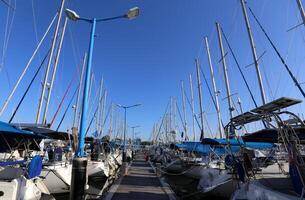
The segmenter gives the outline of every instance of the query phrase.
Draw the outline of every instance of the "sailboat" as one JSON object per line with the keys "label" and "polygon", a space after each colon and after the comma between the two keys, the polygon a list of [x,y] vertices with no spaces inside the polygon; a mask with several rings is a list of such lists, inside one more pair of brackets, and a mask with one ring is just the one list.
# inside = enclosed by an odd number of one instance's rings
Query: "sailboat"
{"label": "sailboat", "polygon": [[36,155],[33,152],[39,151],[39,146],[37,146],[37,141],[41,140],[44,136],[37,135],[31,132],[22,130],[9,124],[4,122],[0,122],[0,132],[2,140],[1,141],[1,153],[5,154],[10,156],[5,156],[4,159],[1,159],[0,166],[0,190],[1,198],[8,199],[22,199],[26,200],[39,199],[43,194],[48,195],[50,194],[47,188],[44,184],[42,178],[40,178],[42,167],[42,159],[40,155]]}
{"label": "sailboat", "polygon": [[[232,120],[236,125],[246,124],[260,120],[264,118],[267,123],[271,118],[274,123],[272,129],[266,129],[243,136],[244,141],[258,142],[265,141],[281,144],[282,148],[277,149],[277,154],[272,155],[272,159],[274,162],[267,166],[259,168],[261,170],[254,170],[246,166],[256,166],[254,165],[244,163],[245,177],[240,183],[240,187],[235,192],[231,199],[253,199],[262,198],[267,200],[276,199],[300,199],[304,194],[304,174],[305,170],[303,158],[302,144],[304,144],[304,131],[305,129],[304,122],[296,115],[288,111],[280,111],[283,109],[302,102],[299,100],[283,97],[241,115]],[[287,120],[287,114],[291,118]],[[250,169],[253,173],[247,173]],[[263,161],[266,162],[267,158]]]}

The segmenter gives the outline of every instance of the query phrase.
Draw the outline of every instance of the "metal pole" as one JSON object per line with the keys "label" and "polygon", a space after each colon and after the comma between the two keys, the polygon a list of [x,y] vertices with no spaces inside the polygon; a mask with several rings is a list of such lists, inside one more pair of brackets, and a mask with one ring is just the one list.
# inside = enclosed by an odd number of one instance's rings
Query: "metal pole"
{"label": "metal pole", "polygon": [[233,117],[233,111],[234,109],[232,105],[231,93],[230,88],[228,76],[227,71],[227,67],[225,57],[223,46],[221,33],[220,31],[220,27],[219,23],[216,23],[217,30],[218,34],[219,45],[221,53],[221,59],[223,67],[224,74],[226,87],[227,96],[229,108],[230,119],[234,118]]}
{"label": "metal pole", "polygon": [[296,0],[297,2],[298,7],[302,18],[303,24],[304,26],[305,24],[305,16],[304,9],[302,3],[302,1],[300,0]]}
{"label": "metal pole", "polygon": [[176,140],[176,136],[177,132],[176,128],[177,129],[176,119],[177,107],[176,108],[177,104],[176,106],[177,102],[176,104],[176,98],[174,98],[173,101],[174,108],[173,113],[174,111],[173,116],[174,114],[173,118],[174,130],[175,131],[174,138],[174,143]]}
{"label": "metal pole", "polygon": [[8,104],[15,92],[25,74],[33,60],[40,47],[46,36],[49,32],[58,14],[57,12],[56,14],[53,18],[47,29],[42,38],[38,44],[31,57],[26,65],[26,66],[20,76],[11,92],[8,97],[5,101],[0,111],[0,116],[2,115]]}
{"label": "metal pole", "polygon": [[103,135],[104,125],[104,116],[106,104],[107,94],[107,90],[105,90],[104,98],[103,99],[102,108],[101,119],[100,119],[102,123],[101,125],[101,129],[100,132],[101,130],[101,135]]}
{"label": "metal pole", "polygon": [[84,87],[83,96],[82,107],[82,111],[80,123],[79,142],[78,148],[76,154],[76,156],[82,157],[85,156],[84,148],[85,140],[86,124],[87,126],[86,119],[88,108],[88,103],[89,89],[90,79],[92,64],[92,59],[94,42],[96,23],[96,18],[93,18],[92,21],[91,34],[90,39],[89,52],[86,70],[86,73]]}
{"label": "metal pole", "polygon": [[245,1],[244,0],[240,0],[246,25],[249,39],[251,47],[252,53],[253,58],[255,66],[260,89],[262,102],[264,104],[266,104],[266,100],[264,88],[262,79],[260,70],[257,56],[256,49],[254,42],[250,25],[246,9],[245,5]]}
{"label": "metal pole", "polygon": [[94,77],[94,75],[92,71],[91,73],[90,77],[91,75],[89,87],[88,100],[89,105],[90,103],[91,97],[92,85]]}
{"label": "metal pole", "polygon": [[192,117],[192,123],[193,137],[193,141],[197,140],[196,139],[195,128],[195,116],[194,101],[193,87],[193,83],[191,74],[190,73],[189,78],[190,89],[191,97],[191,101]]}
{"label": "metal pole", "polygon": [[46,116],[47,114],[50,101],[52,90],[54,83],[56,73],[59,60],[59,58],[61,51],[64,38],[66,28],[68,20],[68,19],[66,16],[63,27],[59,44],[57,52],[55,59],[54,67],[51,80],[50,87],[48,93],[47,99],[46,100],[46,104],[43,116],[43,118],[42,122],[45,123],[46,123]]}
{"label": "metal pole", "polygon": [[186,111],[185,104],[185,96],[184,85],[183,81],[181,81],[181,85],[182,99],[183,113],[183,117],[184,125],[183,125],[185,133],[185,138],[188,138],[187,127]]}
{"label": "metal pole", "polygon": [[102,98],[103,82],[103,76],[100,82],[100,88],[99,95],[98,108],[98,112],[96,121],[97,131],[98,135],[100,135],[101,125],[100,126],[101,122],[100,120],[101,116],[101,112],[102,102]]}
{"label": "metal pole", "polygon": [[111,104],[111,110],[109,124],[109,135],[110,139],[112,135],[113,123],[113,110],[114,106],[112,102]]}
{"label": "metal pole", "polygon": [[241,103],[242,105],[242,103],[240,98],[238,96],[238,100],[237,103],[239,106],[240,110],[240,114],[243,114],[243,111]]}
{"label": "metal pole", "polygon": [[[61,20],[62,14],[62,13],[64,6],[65,0],[62,0],[60,9],[56,26],[54,33],[53,39],[52,41],[50,54],[47,66],[46,71],[44,78],[42,90],[39,102],[37,115],[36,118],[36,124],[39,121],[41,112],[42,106],[44,99],[45,92],[48,80],[49,73],[51,64],[53,60],[53,55],[56,43],[58,32]],[[44,124],[44,121],[41,122]]]}
{"label": "metal pole", "polygon": [[199,99],[200,111],[201,127],[200,126],[201,130],[201,138],[199,139],[203,139],[204,137],[204,122],[203,113],[202,96],[202,85],[200,77],[200,72],[198,59],[195,59],[196,67],[197,76],[198,88]]}
{"label": "metal pole", "polygon": [[169,122],[169,131],[171,134],[172,128],[172,97],[170,97],[170,109]]}
{"label": "metal pole", "polygon": [[123,148],[122,161],[125,162],[126,162],[126,131],[127,121],[126,123],[127,119],[126,121],[127,111],[127,107],[123,107],[124,109],[124,130],[123,135],[124,139]]}
{"label": "metal pole", "polygon": [[74,116],[73,121],[73,127],[76,128],[77,128],[76,125],[76,118],[78,111],[77,113],[79,106],[79,101],[81,96],[80,92],[81,92],[83,77],[84,70],[86,61],[85,62],[86,58],[86,54],[87,56],[86,52],[83,58],[83,63],[81,73],[79,86],[78,91],[76,104]]}
{"label": "metal pole", "polygon": [[71,187],[70,192],[70,200],[78,200],[85,199],[85,187],[87,183],[87,159],[85,156],[85,138],[87,125],[86,121],[88,108],[88,99],[89,91],[90,77],[92,65],[92,61],[94,41],[96,25],[96,18],[93,18],[91,22],[91,30],[89,48],[89,53],[87,63],[85,80],[83,93],[82,106],[82,110],[80,122],[80,130],[78,136],[78,144],[74,160],[73,158],[72,169]]}
{"label": "metal pole", "polygon": [[210,70],[212,81],[213,88],[215,97],[216,108],[218,123],[219,132],[220,138],[222,138],[223,128],[222,130],[221,116],[220,109],[218,97],[219,93],[217,90],[216,84],[215,80],[213,67],[211,59],[210,50],[209,46],[208,39],[209,38],[205,37],[206,52],[207,52],[208,59]]}

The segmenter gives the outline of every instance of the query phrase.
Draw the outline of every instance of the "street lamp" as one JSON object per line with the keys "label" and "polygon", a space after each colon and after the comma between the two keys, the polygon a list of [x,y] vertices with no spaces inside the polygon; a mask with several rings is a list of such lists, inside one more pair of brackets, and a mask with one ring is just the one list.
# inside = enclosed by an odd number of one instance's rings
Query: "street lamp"
{"label": "street lamp", "polygon": [[139,128],[141,126],[138,125],[137,126],[133,126],[129,127],[132,128],[132,132],[133,136],[132,135],[133,138],[132,143],[132,147],[134,150],[135,135],[135,131],[134,133],[135,128]]}
{"label": "street lamp", "polygon": [[91,31],[89,47],[89,55],[87,61],[85,84],[83,94],[84,97],[82,103],[82,110],[80,126],[79,139],[79,143],[78,148],[76,152],[76,156],[80,157],[84,157],[85,156],[84,147],[84,141],[86,129],[86,116],[88,108],[88,101],[89,86],[92,62],[92,59],[94,40],[96,24],[98,22],[104,21],[108,21],[122,18],[133,19],[139,16],[139,9],[138,7],[134,7],[129,10],[126,14],[108,18],[90,18],[92,19],[80,17],[75,11],[68,9],[65,10],[67,17],[73,21],[77,21],[80,20],[88,22],[92,25],[91,27]]}
{"label": "street lamp", "polygon": [[95,22],[103,21],[107,21],[115,19],[124,18],[130,19],[130,20],[135,18],[139,16],[140,12],[140,9],[137,7],[135,7],[128,10],[127,14],[120,15],[115,17],[105,18],[100,18],[98,19],[94,18],[90,19],[91,18],[85,18],[81,17],[74,11],[70,9],[66,9],[65,11],[68,18],[74,21],[81,20],[91,22],[95,19],[97,21]]}
{"label": "street lamp", "polygon": [[123,108],[124,110],[124,141],[123,145],[122,160],[124,162],[126,162],[126,124],[127,118],[126,120],[127,110],[129,108],[136,107],[142,105],[140,104],[136,104],[129,106],[124,106],[119,104],[115,104],[119,107]]}
{"label": "street lamp", "polygon": [[140,8],[136,7],[129,10],[126,14],[108,18],[84,18],[79,16],[75,11],[68,9],[65,10],[67,17],[73,21],[78,21],[80,20],[85,21],[91,24],[91,30],[89,47],[88,54],[86,70],[86,74],[84,84],[82,104],[82,110],[80,124],[80,128],[78,138],[78,145],[77,149],[75,153],[75,157],[73,160],[73,164],[71,184],[70,195],[70,199],[83,199],[84,193],[84,189],[87,182],[87,174],[86,170],[87,164],[87,160],[85,157],[85,137],[87,125],[86,122],[86,117],[88,110],[88,101],[89,91],[90,79],[92,64],[92,60],[94,41],[95,31],[97,22],[114,20],[123,18],[132,19],[136,18],[139,14],[139,9]]}

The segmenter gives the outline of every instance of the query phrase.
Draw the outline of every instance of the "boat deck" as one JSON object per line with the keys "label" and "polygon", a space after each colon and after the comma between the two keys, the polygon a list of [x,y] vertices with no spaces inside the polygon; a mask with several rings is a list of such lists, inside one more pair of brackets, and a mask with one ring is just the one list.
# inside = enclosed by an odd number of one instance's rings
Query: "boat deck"
{"label": "boat deck", "polygon": [[139,153],[129,167],[127,175],[121,177],[110,189],[105,199],[108,200],[121,200],[134,199],[141,200],[139,199],[150,200],[166,200],[173,199],[172,192],[168,187],[163,185],[157,176],[152,167],[148,162],[145,162],[144,155],[145,154]]}

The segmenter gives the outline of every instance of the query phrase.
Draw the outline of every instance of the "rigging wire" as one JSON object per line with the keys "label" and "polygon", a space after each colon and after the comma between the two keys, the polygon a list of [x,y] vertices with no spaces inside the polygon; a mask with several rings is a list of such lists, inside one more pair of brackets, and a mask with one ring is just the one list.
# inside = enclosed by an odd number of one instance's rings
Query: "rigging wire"
{"label": "rigging wire", "polygon": [[[5,63],[5,59],[8,46],[9,41],[10,39],[12,28],[14,22],[15,14],[16,0],[15,1],[15,5],[14,9],[11,8],[13,7],[8,6],[6,21],[4,37],[2,52],[2,55],[0,65],[0,72],[1,72],[3,68],[4,68],[6,76],[8,80],[9,87],[11,87],[11,83],[9,75],[7,70],[6,67],[4,67]],[[11,10],[14,10],[12,12],[11,14]],[[11,2],[10,0],[9,5]],[[11,20],[8,19],[11,18]]]}
{"label": "rigging wire", "polygon": [[[58,106],[58,107],[51,121],[50,126],[51,127],[54,122],[55,119],[63,103],[65,98],[67,95],[67,94],[69,91],[72,85],[72,84],[77,76],[76,77],[76,72],[77,72],[76,70],[65,92],[59,105]],[[45,121],[44,123],[46,123]]]}
{"label": "rigging wire", "polygon": [[[195,118],[197,124],[199,129],[200,129],[200,124],[197,117],[195,113],[194,113],[193,117]],[[185,96],[190,107],[191,108],[192,108],[192,104],[191,104],[190,100],[186,94],[185,95]],[[185,93],[185,92],[184,91],[184,93]]]}
{"label": "rigging wire", "polygon": [[[32,8],[33,24],[34,31],[35,35],[36,44],[37,46],[39,42],[38,37],[37,24],[35,10],[34,4],[34,0],[32,0],[31,3]],[[41,59],[40,54],[38,51],[38,58]]]}
{"label": "rigging wire", "polygon": [[71,103],[72,103],[75,96],[77,92],[80,85],[79,83],[73,94],[66,108],[60,121],[56,129],[56,131],[58,131],[63,121],[64,120],[67,113],[70,107]]}
{"label": "rigging wire", "polygon": [[15,116],[19,108],[28,92],[30,88],[37,76],[44,63],[50,52],[50,49],[49,49],[40,65],[36,71],[34,76],[31,81],[23,95],[14,111],[9,121],[9,123],[11,123]]}
{"label": "rigging wire", "polygon": [[304,91],[293,74],[283,58],[268,35],[255,15],[250,7],[248,7],[250,11],[250,12],[261,29],[271,45],[274,50],[279,58],[293,81],[301,93],[304,98],[305,98],[305,93]]}
{"label": "rigging wire", "polygon": [[[176,105],[177,109],[181,122],[183,126],[184,127],[185,126],[184,123],[181,112],[178,105],[178,104],[176,100]],[[185,129],[186,128],[184,128],[184,129]],[[184,134],[185,134],[185,133],[184,132]],[[187,137],[187,136],[186,135],[186,137]]]}
{"label": "rigging wire", "polygon": [[9,7],[7,8],[13,9],[11,10],[15,11],[16,2],[15,1],[15,6],[11,5],[11,1],[8,2],[7,0],[0,0],[7,6]]}
{"label": "rigging wire", "polygon": [[257,107],[258,107],[257,103],[256,102],[252,92],[248,83],[244,75],[244,73],[243,73],[239,63],[238,62],[236,57],[226,36],[226,35],[223,30],[221,26],[221,30],[227,45],[230,51],[237,66],[239,71],[240,72],[244,82],[250,95],[253,102],[256,108]]}
{"label": "rigging wire", "polygon": [[[169,106],[170,101],[169,103],[168,101],[166,108],[162,119],[159,127],[158,130],[156,137],[156,141],[159,137],[160,133],[164,120],[166,114]],[[177,105],[177,102],[176,103]]]}

